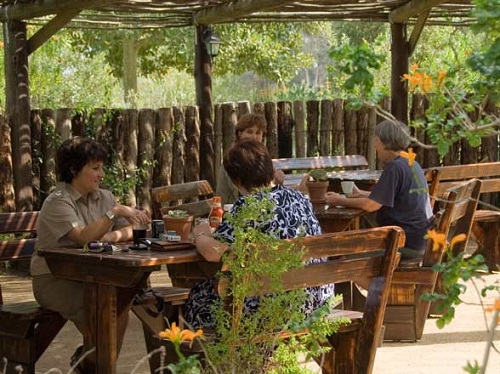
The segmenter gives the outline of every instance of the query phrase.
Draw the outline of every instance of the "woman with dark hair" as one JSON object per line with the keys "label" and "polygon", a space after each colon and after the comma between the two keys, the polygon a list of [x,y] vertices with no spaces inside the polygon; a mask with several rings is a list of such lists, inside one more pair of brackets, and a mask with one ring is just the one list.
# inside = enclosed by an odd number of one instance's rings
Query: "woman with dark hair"
{"label": "woman with dark hair", "polygon": [[[36,249],[43,248],[72,247],[81,248],[90,241],[101,241],[114,242],[132,240],[132,223],[148,223],[150,219],[147,213],[124,205],[118,204],[111,192],[100,188],[100,183],[104,176],[103,166],[107,159],[107,152],[101,144],[91,139],[76,137],[63,142],[57,153],[57,169],[59,181],[55,189],[44,201],[38,220]],[[56,311],[74,323],[83,336],[91,336],[84,313],[84,285],[80,282],[56,279],[51,273],[44,259],[35,252],[31,261],[31,273],[33,277],[33,289],[35,298],[41,306]],[[118,346],[120,347],[128,320],[128,316],[124,314],[118,322]],[[93,355],[88,355],[89,359],[77,368],[79,373],[94,372]],[[89,341],[85,341],[85,346],[78,347],[71,361],[72,366],[84,353],[92,348]]]}
{"label": "woman with dark hair", "polygon": [[[267,130],[267,126],[265,118],[261,115],[257,114],[244,114],[238,121],[236,128],[236,142],[247,140],[253,140],[262,143]],[[232,181],[224,167],[221,167],[218,175],[217,182],[216,195],[221,196],[222,204],[233,204],[240,196],[237,188]],[[276,184],[283,184],[285,176],[282,170],[274,170],[273,177]]]}
{"label": "woman with dark hair", "polygon": [[[224,167],[241,196],[234,204],[231,214],[235,214],[245,202],[246,196],[251,195],[263,198],[265,196],[275,203],[273,218],[265,222],[258,222],[257,225],[264,231],[272,234],[278,239],[286,239],[293,238],[303,235],[321,235],[321,229],[318,221],[314,215],[312,206],[309,200],[299,191],[280,185],[273,186],[272,182],[274,175],[272,160],[266,148],[262,143],[252,140],[237,142],[228,152],[224,160]],[[234,229],[226,220],[212,233],[208,223],[203,223],[197,226],[193,230],[197,250],[208,262],[219,262],[223,254],[234,240]],[[198,284],[191,291],[189,299],[184,308],[186,321],[194,327],[213,326],[214,322],[210,310],[212,303],[218,299],[214,286],[213,280],[209,279]],[[305,307],[307,313],[324,304],[333,294],[333,286],[312,288],[308,290],[311,296]],[[255,298],[249,298],[246,303],[247,310],[255,309],[257,303]],[[270,188],[269,192],[261,191],[265,188]]]}

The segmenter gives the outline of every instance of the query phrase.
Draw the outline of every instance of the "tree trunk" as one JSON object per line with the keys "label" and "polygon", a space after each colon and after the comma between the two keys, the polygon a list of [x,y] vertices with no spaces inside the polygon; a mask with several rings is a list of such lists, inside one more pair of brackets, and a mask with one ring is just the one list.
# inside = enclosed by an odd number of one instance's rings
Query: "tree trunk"
{"label": "tree trunk", "polygon": [[138,45],[138,40],[136,36],[127,35],[122,39],[123,51],[123,77],[124,99],[125,103],[131,108],[136,108],[137,104],[137,67]]}

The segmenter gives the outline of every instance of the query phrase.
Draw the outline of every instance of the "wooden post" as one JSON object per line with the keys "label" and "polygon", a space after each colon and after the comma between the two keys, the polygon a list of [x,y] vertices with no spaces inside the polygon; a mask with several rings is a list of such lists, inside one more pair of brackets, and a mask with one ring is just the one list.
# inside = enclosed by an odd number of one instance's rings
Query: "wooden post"
{"label": "wooden post", "polygon": [[186,140],[185,131],[185,121],[183,108],[175,107],[173,109],[173,115],[174,119],[172,152],[172,165],[171,184],[178,184],[184,182],[185,152],[185,144]]}
{"label": "wooden post", "polygon": [[321,115],[320,126],[319,133],[320,131],[319,142],[319,148],[321,156],[327,156],[331,155],[331,147],[332,127],[333,105],[332,100],[321,100]]}
{"label": "wooden post", "polygon": [[403,74],[408,73],[409,59],[409,48],[407,40],[407,25],[403,23],[393,23],[391,26],[391,64],[392,68],[391,73],[391,113],[398,119],[408,125],[408,97],[407,82],[401,80]]}
{"label": "wooden post", "polygon": [[172,165],[172,152],[173,130],[173,108],[162,108],[158,110],[155,137],[155,160],[157,161],[154,166],[153,179],[153,187],[157,187],[166,185],[170,185]]}
{"label": "wooden post", "polygon": [[41,200],[45,199],[55,185],[57,180],[56,173],[56,152],[59,145],[56,141],[57,137],[55,136],[56,132],[55,115],[54,110],[48,109],[42,109],[40,113],[41,119],[41,142],[40,146],[41,152],[41,156],[44,161],[41,165],[40,176],[40,182]]}
{"label": "wooden post", "polygon": [[214,170],[216,178],[215,180],[215,184],[212,188],[217,189],[217,182],[219,171],[222,166],[223,158],[223,152],[222,148],[223,144],[223,104],[216,104],[214,107],[215,116],[214,121]]}
{"label": "wooden post", "polygon": [[4,116],[0,116],[0,207],[1,211],[6,212],[16,211],[15,210],[14,194],[12,173],[13,169],[11,153],[11,146],[10,129]]}
{"label": "wooden post", "polygon": [[345,144],[344,121],[344,103],[343,99],[334,99],[333,104],[333,110],[332,117],[333,127],[332,146],[332,150],[334,155],[345,155]]}
{"label": "wooden post", "polygon": [[137,162],[138,166],[143,171],[140,175],[142,176],[142,182],[140,186],[136,185],[137,205],[148,211],[152,212],[151,194],[153,169],[154,149],[155,140],[154,137],[154,133],[155,111],[151,109],[141,109],[138,114],[138,158]]}
{"label": "wooden post", "polygon": [[293,102],[293,113],[295,121],[295,157],[305,157],[306,153],[305,148],[305,129],[304,106],[304,102],[299,100]]}
{"label": "wooden post", "polygon": [[214,152],[213,146],[214,134],[212,99],[212,65],[211,56],[209,56],[203,40],[204,33],[208,30],[208,26],[201,25],[196,27],[196,36],[194,74],[195,80],[197,104],[199,108],[200,118],[200,179],[205,179],[209,181],[213,187],[215,185]]}
{"label": "wooden post", "polygon": [[319,119],[319,100],[308,100],[306,103],[306,110],[307,132],[307,156],[310,157],[317,156],[319,151],[318,137]]}
{"label": "wooden post", "polygon": [[293,157],[293,130],[294,124],[292,116],[292,106],[291,102],[285,101],[279,101],[278,104],[277,117],[278,139],[278,151],[279,157],[289,158]]}
{"label": "wooden post", "polygon": [[200,140],[200,130],[198,118],[198,108],[195,106],[187,106],[185,110],[185,122],[186,142],[185,146],[186,164],[184,179],[187,182],[195,181],[199,180],[200,172],[200,154],[199,150]]}
{"label": "wooden post", "polygon": [[267,122],[267,132],[266,145],[272,158],[279,158],[278,141],[278,127],[277,123],[278,111],[276,102],[266,102],[264,106],[266,122]]}
{"label": "wooden post", "polygon": [[4,58],[6,102],[6,113],[11,130],[13,171],[16,211],[31,211],[33,207],[32,168],[31,143],[29,87],[28,64],[27,30],[25,22],[10,20],[4,23],[4,35],[5,51]]}

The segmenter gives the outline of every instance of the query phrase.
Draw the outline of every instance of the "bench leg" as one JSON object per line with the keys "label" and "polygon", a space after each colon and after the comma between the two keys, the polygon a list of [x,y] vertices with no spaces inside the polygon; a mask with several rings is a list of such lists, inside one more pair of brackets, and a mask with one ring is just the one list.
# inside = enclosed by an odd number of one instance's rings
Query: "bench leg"
{"label": "bench leg", "polygon": [[490,272],[500,270],[500,218],[494,221],[483,222],[479,221],[474,223],[472,227],[472,235],[478,246],[477,252],[483,255],[485,259],[485,264],[487,265]]}
{"label": "bench leg", "polygon": [[154,351],[158,352],[149,357],[150,370],[151,374],[156,374],[161,364],[161,358],[162,354],[158,351],[162,346],[166,347],[165,365],[178,359],[172,345],[165,345],[158,339],[154,337],[155,334],[167,328],[167,321],[179,323],[178,318],[179,310],[180,306],[175,306],[170,304],[166,304],[163,314],[154,315],[147,311],[143,305],[133,305],[131,309],[133,313],[137,316],[142,323],[145,342],[148,354]]}

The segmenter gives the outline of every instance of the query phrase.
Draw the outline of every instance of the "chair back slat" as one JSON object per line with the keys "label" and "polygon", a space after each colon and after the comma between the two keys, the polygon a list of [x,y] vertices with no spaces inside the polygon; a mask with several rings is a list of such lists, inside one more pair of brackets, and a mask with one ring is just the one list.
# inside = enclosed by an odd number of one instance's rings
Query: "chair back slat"
{"label": "chair back slat", "polygon": [[[287,240],[283,242],[292,243],[304,252],[303,261],[313,259],[323,259],[323,263],[308,263],[301,268],[289,270],[282,275],[281,282],[284,290],[302,289],[315,286],[348,281],[355,281],[361,278],[371,278],[367,299],[363,313],[362,327],[359,333],[354,355],[355,359],[356,372],[363,373],[370,373],[372,369],[384,316],[391,279],[399,257],[397,249],[404,245],[405,235],[401,228],[393,226],[388,226],[369,229],[332,233],[296,239]],[[261,295],[272,292],[268,287],[269,283],[262,279],[255,279],[248,282],[259,282],[260,287],[256,294]],[[221,295],[225,295],[226,282],[220,281],[218,290]],[[265,262],[265,250],[261,250],[262,256]]]}
{"label": "chair back slat", "polygon": [[208,214],[210,210],[207,211],[208,202],[203,200],[211,199],[215,194],[209,182],[205,180],[203,180],[158,187],[152,189],[152,193],[153,219],[162,219],[162,217],[168,210],[179,209],[188,210],[189,213],[195,216],[200,216]]}

